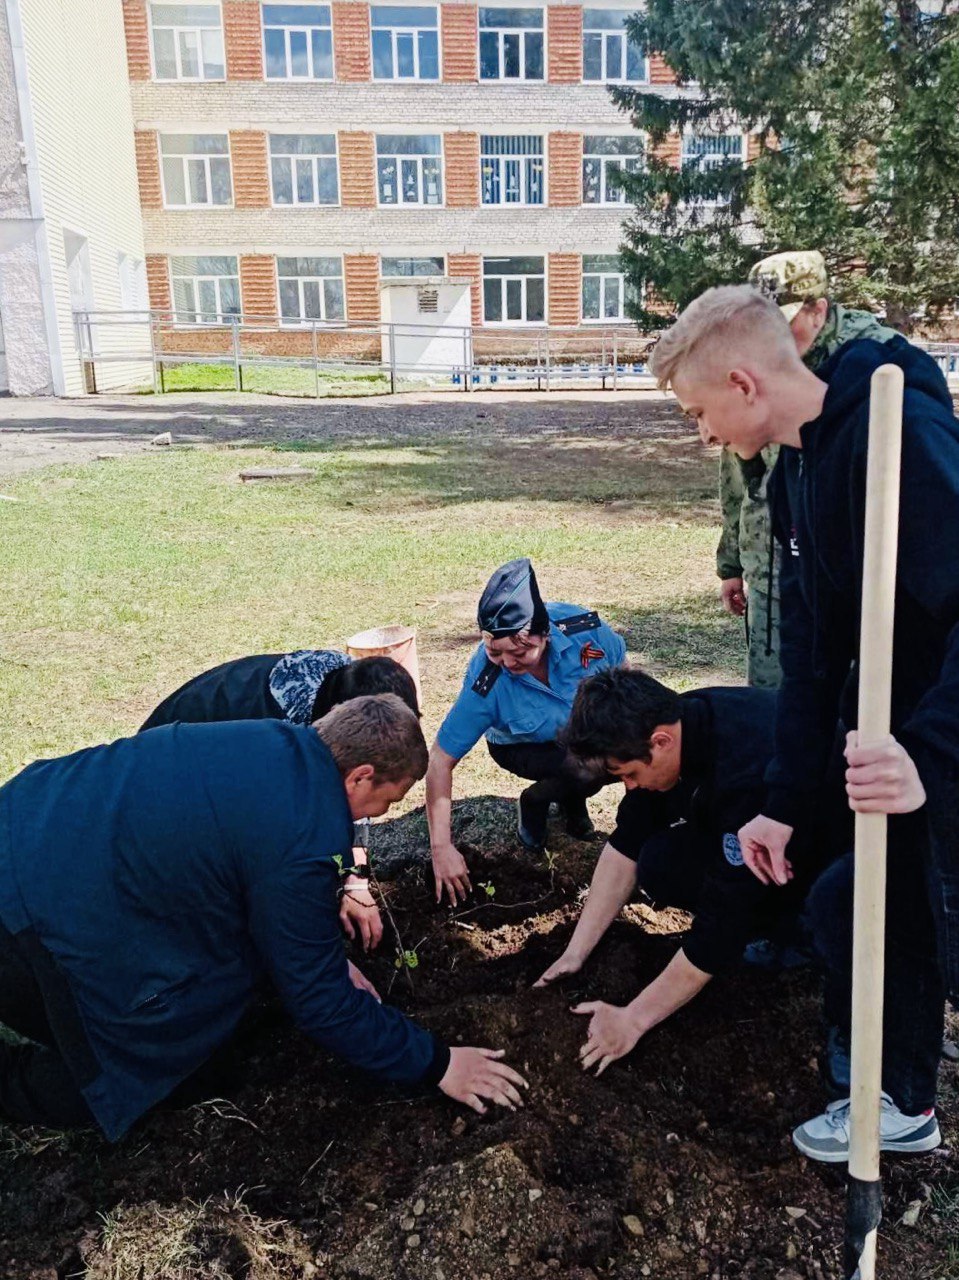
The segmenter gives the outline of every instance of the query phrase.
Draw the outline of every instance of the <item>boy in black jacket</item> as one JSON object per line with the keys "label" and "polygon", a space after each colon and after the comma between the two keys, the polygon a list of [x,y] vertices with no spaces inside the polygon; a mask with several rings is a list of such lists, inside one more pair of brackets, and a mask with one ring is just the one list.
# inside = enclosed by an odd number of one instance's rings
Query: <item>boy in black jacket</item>
{"label": "boy in black jacket", "polygon": [[774,751],[775,693],[751,688],[708,688],[679,695],[640,670],[621,667],[594,675],[579,687],[564,737],[570,750],[582,759],[599,761],[626,786],[615,829],[601,855],[581,917],[565,953],[539,978],[538,987],[579,970],[638,885],[656,902],[692,911],[694,920],[681,948],[663,972],[625,1008],[589,1001],[573,1011],[592,1015],[581,1057],[585,1068],[597,1066],[597,1073],[630,1050],[645,1033],[694,997],[714,975],[737,963],[747,942],[774,929],[785,913],[800,906],[801,883],[794,881],[785,895],[760,883],[745,868],[736,832],[763,797],[763,775]]}
{"label": "boy in black jacket", "polygon": [[[904,341],[849,343],[814,374],[802,366],[776,306],[747,286],[709,290],[688,308],[654,354],[653,370],[662,385],[671,384],[685,411],[696,419],[704,443],[729,443],[746,458],[773,441],[784,445],[774,482],[773,516],[784,550],[781,582],[783,683],[779,696],[775,755],[758,815],[739,832],[745,862],[763,883],[787,885],[796,861],[792,834],[798,816],[816,803],[826,780],[826,764],[837,726],[846,732],[846,792],[851,810],[890,814],[881,1147],[898,1152],[928,1151],[941,1140],[933,1109],[945,992],[959,987],[959,526],[959,429],[945,381],[931,358]],[[870,375],[883,363],[899,364],[905,377],[899,547],[892,698],[892,734],[885,742],[861,748],[855,733]],[[850,866],[848,861],[831,868],[813,893],[809,911],[829,970],[830,1010],[849,1026]],[[793,1134],[799,1148],[815,1159],[839,1162],[848,1158],[849,1099],[841,1099]]]}

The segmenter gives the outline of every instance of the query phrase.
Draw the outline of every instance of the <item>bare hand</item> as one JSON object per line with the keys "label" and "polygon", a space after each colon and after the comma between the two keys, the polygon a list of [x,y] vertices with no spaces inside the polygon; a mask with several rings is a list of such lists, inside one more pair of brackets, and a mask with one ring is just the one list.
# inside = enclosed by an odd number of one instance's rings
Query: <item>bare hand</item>
{"label": "bare hand", "polygon": [[926,794],[915,764],[903,746],[890,735],[866,747],[859,746],[859,731],[852,731],[847,734],[845,755],[848,766],[846,773],[846,788],[850,806],[855,812],[870,813],[901,814],[913,812],[922,807],[926,800]]}
{"label": "bare hand", "polygon": [[608,1065],[630,1052],[641,1037],[642,1029],[635,1021],[627,1007],[620,1007],[599,1001],[580,1003],[571,1009],[574,1014],[591,1015],[587,1038],[579,1053],[583,1069],[588,1070],[596,1065],[596,1076],[601,1075]]}
{"label": "bare hand", "polygon": [[379,911],[369,886],[364,881],[350,877],[346,881],[346,886],[353,886],[341,895],[341,900],[339,916],[344,931],[351,940],[355,940],[358,934],[365,953],[379,946],[383,933],[383,926]]}
{"label": "bare hand", "polygon": [[513,1110],[524,1105],[518,1088],[529,1088],[525,1079],[500,1060],[506,1051],[467,1047],[453,1047],[451,1051],[450,1065],[439,1084],[440,1089],[448,1096],[470,1107],[481,1114],[486,1113],[484,1098]]}
{"label": "bare hand", "polygon": [[534,984],[534,988],[543,988],[561,978],[575,974],[581,970],[583,963],[581,958],[567,951],[562,954],[542,975]]}
{"label": "bare hand", "polygon": [[793,877],[793,868],[786,856],[786,847],[793,833],[793,828],[760,814],[739,831],[738,836],[744,863],[763,884],[786,885]]}
{"label": "bare hand", "polygon": [[369,992],[378,1003],[382,1003],[381,997],[373,984],[352,962],[348,961],[349,976],[352,983],[359,990]]}
{"label": "bare hand", "polygon": [[450,844],[434,848],[432,855],[433,868],[436,886],[436,900],[439,904],[442,900],[444,891],[448,894],[450,906],[455,907],[459,901],[465,902],[472,889],[466,862],[455,846]]}
{"label": "bare hand", "polygon": [[721,599],[724,609],[735,616],[742,617],[746,611],[746,598],[743,578],[727,578],[721,582]]}

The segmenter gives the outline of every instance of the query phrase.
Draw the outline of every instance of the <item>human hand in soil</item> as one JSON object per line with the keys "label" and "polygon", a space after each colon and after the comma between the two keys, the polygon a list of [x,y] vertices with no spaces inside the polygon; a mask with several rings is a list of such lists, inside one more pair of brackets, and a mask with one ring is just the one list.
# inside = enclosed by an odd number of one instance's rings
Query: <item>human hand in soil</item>
{"label": "human hand in soil", "polygon": [[786,848],[793,833],[793,827],[779,822],[760,814],[737,832],[744,863],[763,884],[786,885],[793,877],[793,868],[786,855]]}
{"label": "human hand in soil", "polygon": [[596,1065],[596,1076],[601,1075],[608,1065],[630,1052],[635,1046],[644,1031],[628,1007],[621,1007],[598,1001],[581,1003],[571,1009],[574,1014],[591,1015],[587,1038],[579,1053],[583,1069],[588,1070]]}
{"label": "human hand in soil", "polygon": [[453,844],[448,844],[435,847],[432,852],[432,863],[436,886],[436,902],[441,903],[444,891],[448,894],[450,906],[454,907],[461,901],[465,902],[472,889],[466,861]]}
{"label": "human hand in soil", "polygon": [[903,746],[890,735],[866,747],[860,746],[858,730],[847,733],[845,756],[848,766],[846,773],[846,787],[850,808],[857,812],[868,813],[902,814],[913,812],[922,807],[926,800],[926,793],[914,762]]}
{"label": "human hand in soil", "polygon": [[746,599],[743,578],[728,578],[721,582],[721,599],[724,609],[735,616],[742,617],[746,611]]}
{"label": "human hand in soil", "polygon": [[357,989],[367,992],[373,996],[378,1003],[382,1003],[382,999],[372,982],[350,961],[348,961],[349,976],[352,983]]}
{"label": "human hand in soil", "polygon": [[582,969],[583,959],[573,953],[566,951],[550,966],[534,984],[534,988],[543,988],[557,980],[577,973]]}
{"label": "human hand in soil", "polygon": [[365,952],[375,949],[380,943],[383,933],[383,924],[374,898],[368,884],[364,881],[347,879],[341,898],[339,917],[343,930],[352,941],[359,937]]}
{"label": "human hand in soil", "polygon": [[449,1067],[439,1083],[440,1089],[448,1096],[483,1114],[487,1111],[483,1098],[514,1111],[524,1104],[518,1088],[529,1088],[527,1081],[514,1070],[501,1061],[505,1051],[470,1047],[452,1047]]}

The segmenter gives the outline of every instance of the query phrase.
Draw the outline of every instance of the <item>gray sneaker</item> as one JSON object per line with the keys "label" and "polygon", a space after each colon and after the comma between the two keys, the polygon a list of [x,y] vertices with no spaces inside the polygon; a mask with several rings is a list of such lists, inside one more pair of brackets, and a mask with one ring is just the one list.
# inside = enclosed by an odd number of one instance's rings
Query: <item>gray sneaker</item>
{"label": "gray sneaker", "polygon": [[[799,1126],[793,1133],[793,1140],[798,1149],[809,1158],[826,1163],[843,1163],[848,1160],[849,1139],[850,1101],[846,1098],[830,1103],[824,1113]],[[930,1151],[940,1145],[941,1135],[933,1109],[912,1117],[904,1115],[886,1093],[881,1093],[880,1146],[881,1151],[904,1153],[921,1153]]]}

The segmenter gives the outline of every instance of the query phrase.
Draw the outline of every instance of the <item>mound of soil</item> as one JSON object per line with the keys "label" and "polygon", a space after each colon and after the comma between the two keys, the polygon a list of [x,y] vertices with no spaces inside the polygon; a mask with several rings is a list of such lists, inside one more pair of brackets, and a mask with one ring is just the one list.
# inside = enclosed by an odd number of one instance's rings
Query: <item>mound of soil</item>
{"label": "mound of soil", "polygon": [[[625,1003],[664,966],[678,945],[687,918],[636,904],[614,925],[584,971],[560,989],[530,989],[570,936],[600,845],[555,839],[551,859],[537,859],[514,846],[512,804],[486,797],[459,805],[455,831],[473,871],[476,899],[456,910],[438,909],[424,864],[425,830],[421,813],[375,828],[374,858],[399,935],[399,950],[416,953],[416,968],[395,967],[396,944],[387,938],[372,961],[354,955],[382,992],[450,1043],[500,1046],[531,1083],[526,1109],[478,1116],[441,1097],[382,1090],[322,1053],[291,1028],[274,1001],[259,1006],[243,1036],[244,1081],[229,1098],[152,1116],[114,1147],[89,1134],[66,1137],[0,1130],[0,1274],[12,1280],[107,1280],[476,1280],[539,1277],[693,1280],[836,1280],[840,1275],[844,1171],[807,1162],[791,1147],[790,1129],[823,1106],[815,1054],[820,1038],[818,983],[808,971],[774,977],[745,970],[711,985],[689,1006],[596,1080],[581,1072],[577,1055],[586,1027],[568,1008],[582,998]],[[887,1162],[882,1275],[948,1278],[947,1243],[956,1226],[959,1162],[947,1146],[930,1156]],[[957,1128],[956,1068],[943,1066],[940,1115],[947,1141]],[[172,1220],[195,1255],[191,1263],[160,1247]]]}

